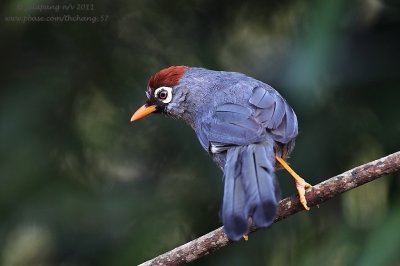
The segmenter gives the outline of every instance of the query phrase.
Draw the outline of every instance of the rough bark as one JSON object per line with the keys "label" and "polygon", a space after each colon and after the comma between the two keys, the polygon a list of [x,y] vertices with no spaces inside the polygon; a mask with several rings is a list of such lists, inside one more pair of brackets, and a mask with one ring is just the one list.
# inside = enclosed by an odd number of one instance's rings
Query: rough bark
{"label": "rough bark", "polygon": [[[342,193],[374,180],[384,175],[400,170],[400,151],[374,161],[367,163],[347,171],[322,182],[314,186],[306,192],[306,199],[310,207],[318,205]],[[141,264],[141,266],[160,265],[170,266],[177,265],[193,261],[201,257],[211,253],[231,243],[223,231],[221,227],[213,231],[161,255],[155,258]],[[297,196],[291,196],[280,201],[279,207],[275,221],[276,222],[286,218],[291,215],[304,210]],[[251,230],[252,233],[257,230],[254,226]]]}

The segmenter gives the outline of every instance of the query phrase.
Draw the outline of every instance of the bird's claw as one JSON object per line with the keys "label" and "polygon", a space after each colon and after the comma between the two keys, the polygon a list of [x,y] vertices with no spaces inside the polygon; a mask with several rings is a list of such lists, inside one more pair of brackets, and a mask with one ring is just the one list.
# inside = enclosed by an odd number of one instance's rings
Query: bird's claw
{"label": "bird's claw", "polygon": [[305,197],[305,191],[313,186],[308,183],[302,178],[296,178],[295,183],[296,181],[296,188],[298,192],[299,196],[300,203],[303,205],[304,209],[308,211],[310,209],[307,205],[307,201]]}
{"label": "bird's claw", "polygon": [[311,209],[307,206],[307,201],[305,197],[305,191],[310,188],[313,187],[308,183],[295,172],[285,161],[281,156],[277,155],[275,156],[276,160],[292,175],[295,180],[296,186],[299,196],[300,201],[303,206],[306,210],[307,210]]}

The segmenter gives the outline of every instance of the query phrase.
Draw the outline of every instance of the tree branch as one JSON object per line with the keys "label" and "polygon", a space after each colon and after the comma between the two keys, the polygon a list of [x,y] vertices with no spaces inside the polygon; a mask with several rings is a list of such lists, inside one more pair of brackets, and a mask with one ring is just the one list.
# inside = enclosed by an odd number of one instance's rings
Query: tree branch
{"label": "tree branch", "polygon": [[[400,170],[400,151],[390,155],[354,168],[320,183],[314,186],[306,192],[306,197],[309,207],[314,206],[322,203],[344,192],[362,185],[378,178],[385,174],[388,174]],[[167,266],[177,265],[193,261],[201,257],[209,254],[231,243],[223,231],[221,227],[209,233],[174,249],[142,264],[140,266],[160,265]],[[280,201],[278,212],[274,222],[277,222],[291,215],[304,210],[299,201],[297,196],[291,196]],[[257,230],[253,225],[250,232],[253,232]]]}

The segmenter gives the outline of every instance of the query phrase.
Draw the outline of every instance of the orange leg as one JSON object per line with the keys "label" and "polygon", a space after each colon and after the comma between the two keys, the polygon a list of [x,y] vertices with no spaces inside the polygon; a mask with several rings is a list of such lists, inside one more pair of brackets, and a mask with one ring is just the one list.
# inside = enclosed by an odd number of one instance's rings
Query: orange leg
{"label": "orange leg", "polygon": [[305,190],[310,188],[313,187],[302,178],[287,164],[283,158],[277,155],[276,156],[276,160],[292,175],[295,180],[297,190],[299,195],[300,201],[303,206],[306,210],[307,210],[311,209],[307,206],[307,202],[305,196]]}

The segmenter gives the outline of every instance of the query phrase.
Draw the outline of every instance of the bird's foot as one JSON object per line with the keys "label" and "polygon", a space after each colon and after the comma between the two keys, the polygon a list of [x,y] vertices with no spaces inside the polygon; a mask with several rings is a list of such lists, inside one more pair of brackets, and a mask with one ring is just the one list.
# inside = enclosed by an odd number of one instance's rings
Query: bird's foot
{"label": "bird's foot", "polygon": [[313,187],[302,178],[300,177],[297,178],[295,178],[296,188],[298,192],[300,202],[303,206],[305,210],[310,210],[310,209],[307,205],[307,201],[305,197],[305,191],[310,188]]}
{"label": "bird's foot", "polygon": [[313,186],[308,183],[302,178],[287,164],[283,158],[277,155],[276,154],[276,158],[279,163],[290,173],[295,180],[296,186],[299,196],[300,201],[306,211],[311,209],[307,206],[307,201],[305,197],[305,191]]}
{"label": "bird's foot", "polygon": [[243,235],[243,239],[246,241],[248,241],[249,238],[248,235]]}

